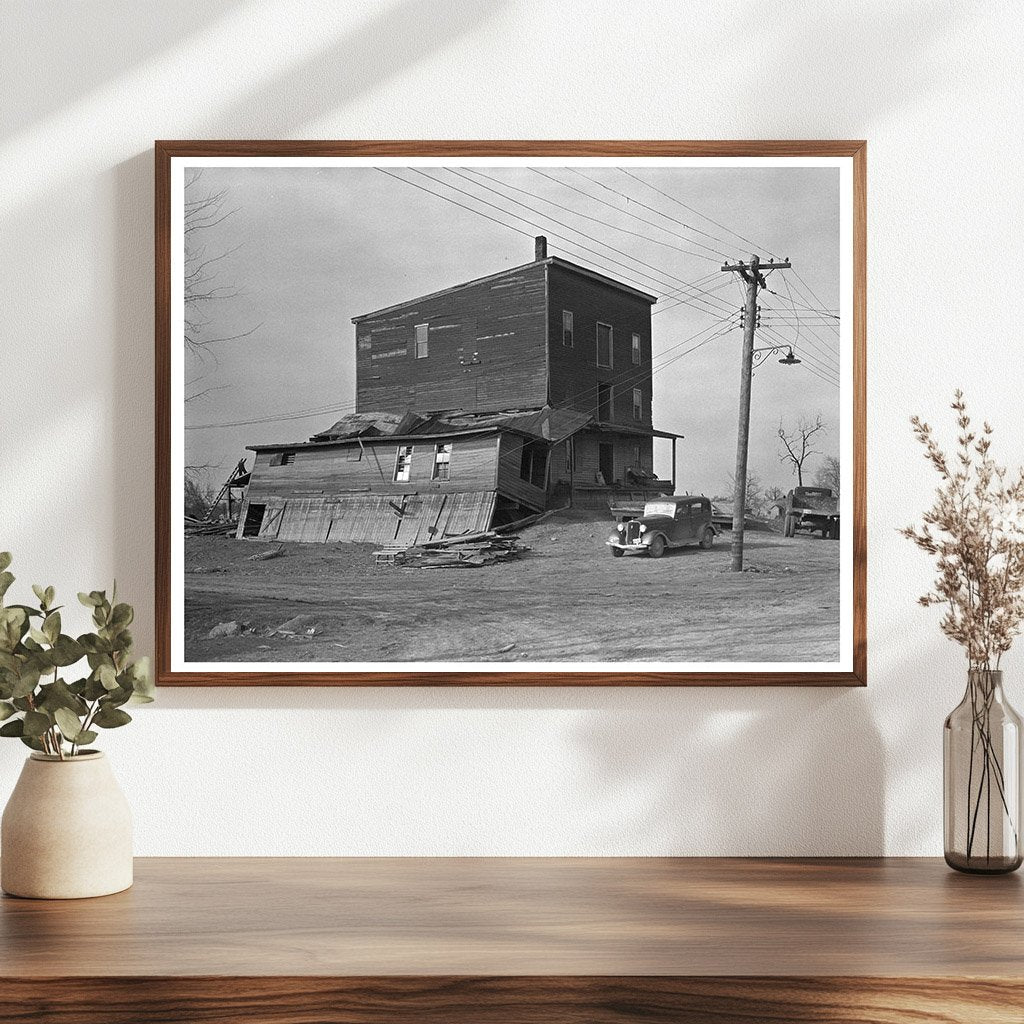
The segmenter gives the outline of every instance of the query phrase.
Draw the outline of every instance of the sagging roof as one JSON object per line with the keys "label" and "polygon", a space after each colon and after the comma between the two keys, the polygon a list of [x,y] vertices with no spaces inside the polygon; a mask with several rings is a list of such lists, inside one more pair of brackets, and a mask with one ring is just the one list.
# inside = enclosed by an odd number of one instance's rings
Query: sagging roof
{"label": "sagging roof", "polygon": [[502,429],[554,442],[562,440],[591,423],[593,417],[583,412],[546,406],[540,409],[483,414],[455,413],[440,415],[421,415],[411,412],[401,415],[377,412],[356,413],[347,415],[329,428],[310,437],[309,441],[319,443],[360,438],[439,435],[474,432],[487,428]]}
{"label": "sagging roof", "polygon": [[326,430],[313,435],[305,442],[246,446],[253,451],[269,450],[273,451],[315,447],[332,444],[342,444],[385,437],[395,441],[415,441],[430,437],[449,437],[477,435],[505,431],[557,443],[593,424],[593,417],[586,413],[547,406],[540,409],[484,414],[458,413],[425,416],[410,412],[403,415],[381,412],[352,413],[344,417]]}
{"label": "sagging roof", "polygon": [[520,273],[537,265],[555,266],[567,271],[609,286],[643,300],[653,305],[658,302],[658,297],[625,284],[617,280],[570,261],[554,256],[515,267],[396,303],[352,318],[352,322],[357,324],[365,320],[372,319],[406,307],[454,293],[466,288]]}

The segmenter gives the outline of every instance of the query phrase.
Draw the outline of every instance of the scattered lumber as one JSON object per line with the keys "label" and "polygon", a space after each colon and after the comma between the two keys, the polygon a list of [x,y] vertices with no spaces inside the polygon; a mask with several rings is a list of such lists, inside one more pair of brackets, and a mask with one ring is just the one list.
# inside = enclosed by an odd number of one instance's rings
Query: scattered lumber
{"label": "scattered lumber", "polygon": [[474,568],[518,558],[522,552],[529,550],[517,537],[501,537],[492,533],[485,535],[478,534],[459,541],[452,541],[441,546],[434,544],[412,547],[388,553],[390,564],[411,568]]}
{"label": "scattered lumber", "polygon": [[204,536],[235,535],[238,525],[237,520],[212,523],[202,522],[186,517],[184,530],[187,536]]}

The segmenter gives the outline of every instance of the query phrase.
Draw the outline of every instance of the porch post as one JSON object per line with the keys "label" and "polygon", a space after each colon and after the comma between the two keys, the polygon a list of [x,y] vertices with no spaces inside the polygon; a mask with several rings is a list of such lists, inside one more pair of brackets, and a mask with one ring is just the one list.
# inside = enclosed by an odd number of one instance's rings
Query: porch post
{"label": "porch post", "polygon": [[671,493],[675,494],[677,485],[677,473],[676,450],[676,443],[677,439],[674,435],[672,438],[672,485],[673,489]]}

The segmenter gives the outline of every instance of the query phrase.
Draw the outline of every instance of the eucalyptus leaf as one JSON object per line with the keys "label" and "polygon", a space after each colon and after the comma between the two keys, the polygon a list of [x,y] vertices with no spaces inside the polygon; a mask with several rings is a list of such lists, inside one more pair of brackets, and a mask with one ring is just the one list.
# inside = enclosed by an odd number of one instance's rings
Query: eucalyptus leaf
{"label": "eucalyptus leaf", "polygon": [[43,645],[51,643],[50,638],[38,628],[32,626],[29,631],[29,636],[36,644]]}
{"label": "eucalyptus leaf", "polygon": [[77,596],[80,603],[87,607],[95,607],[98,603],[98,599],[95,592],[87,594],[80,591]]}
{"label": "eucalyptus leaf", "polygon": [[51,644],[55,643],[61,632],[61,617],[58,611],[52,611],[44,620],[41,630]]}
{"label": "eucalyptus leaf", "polygon": [[0,727],[0,737],[20,737],[24,735],[24,722],[22,718],[18,718],[7,722]]}
{"label": "eucalyptus leaf", "polygon": [[92,723],[103,729],[108,729],[117,728],[127,724],[132,721],[131,716],[120,708],[111,706],[104,704],[100,709],[95,716]]}
{"label": "eucalyptus leaf", "polygon": [[[21,742],[35,751],[41,752],[45,752],[45,748],[42,743],[38,738],[25,736],[20,736]],[[2,734],[2,729],[0,729],[0,734]]]}
{"label": "eucalyptus leaf", "polygon": [[119,685],[115,670],[111,664],[101,664],[96,671],[96,676],[106,690],[111,691],[117,689]]}
{"label": "eucalyptus leaf", "polygon": [[35,690],[39,683],[40,675],[41,674],[39,668],[30,665],[26,665],[18,681],[13,688],[12,697],[23,698],[29,697]]}
{"label": "eucalyptus leaf", "polygon": [[76,640],[62,633],[57,639],[51,652],[54,665],[60,667],[73,665],[84,657],[86,653]]}
{"label": "eucalyptus leaf", "polygon": [[47,603],[46,600],[46,589],[38,584],[33,584],[31,588],[42,606],[45,607]]}
{"label": "eucalyptus leaf", "polygon": [[46,733],[50,728],[52,724],[50,716],[44,713],[36,711],[30,711],[25,714],[23,725],[24,727],[24,735],[31,737],[39,737]]}
{"label": "eucalyptus leaf", "polygon": [[7,591],[14,582],[15,578],[12,574],[6,571],[0,571],[0,600],[5,595]]}
{"label": "eucalyptus leaf", "polygon": [[82,730],[82,722],[76,714],[67,708],[61,707],[54,710],[54,718],[63,736],[71,742],[78,742]]}
{"label": "eucalyptus leaf", "polygon": [[125,603],[119,603],[113,607],[110,619],[110,626],[120,629],[126,627],[132,623],[134,616],[134,612],[132,607]]}
{"label": "eucalyptus leaf", "polygon": [[58,679],[54,682],[41,686],[36,704],[39,709],[54,712],[59,708],[67,709],[79,717],[84,717],[88,711],[88,704],[73,691],[63,679]]}
{"label": "eucalyptus leaf", "polygon": [[12,556],[10,552],[6,551],[0,551],[0,571],[6,570],[10,565],[12,561]]}
{"label": "eucalyptus leaf", "polygon": [[98,732],[90,730],[81,731],[75,741],[77,745],[82,745],[92,743],[98,736]]}
{"label": "eucalyptus leaf", "polygon": [[14,705],[6,701],[0,701],[0,721],[4,721],[18,712]]}

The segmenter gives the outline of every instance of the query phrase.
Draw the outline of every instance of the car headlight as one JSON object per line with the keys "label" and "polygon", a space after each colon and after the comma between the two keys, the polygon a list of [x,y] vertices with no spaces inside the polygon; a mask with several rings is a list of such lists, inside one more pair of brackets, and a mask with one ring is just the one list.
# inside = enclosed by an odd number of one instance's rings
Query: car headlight
{"label": "car headlight", "polygon": [[647,531],[647,527],[644,523],[639,526],[639,533],[644,533]]}
{"label": "car headlight", "polygon": [[625,528],[625,524],[620,523],[616,526],[616,530],[620,533],[624,532]]}

